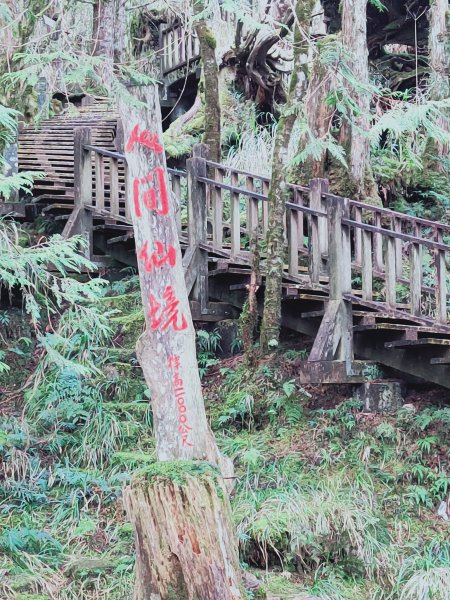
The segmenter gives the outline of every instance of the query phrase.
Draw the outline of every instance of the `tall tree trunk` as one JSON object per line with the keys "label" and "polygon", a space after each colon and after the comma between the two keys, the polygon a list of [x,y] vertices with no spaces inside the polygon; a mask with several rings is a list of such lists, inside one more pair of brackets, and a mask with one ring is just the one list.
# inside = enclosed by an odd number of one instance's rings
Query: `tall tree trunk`
{"label": "tall tree trunk", "polygon": [[[146,326],[146,330],[139,340],[137,352],[152,398],[157,455],[159,460],[185,459],[190,460],[206,460],[219,465],[220,455],[207,422],[196,358],[195,335],[184,279],[180,247],[172,207],[163,149],[160,111],[156,87],[151,87],[140,93],[143,106],[134,106],[119,99],[119,111],[123,127],[128,168],[128,181],[127,192],[132,216]],[[183,403],[178,389],[180,377],[184,383]]]}
{"label": "tall tree trunk", "polygon": [[115,48],[114,47],[116,19],[116,0],[96,0],[93,9],[93,14],[92,55],[104,59],[99,73],[102,79],[109,85],[113,76]]}
{"label": "tall tree trunk", "polygon": [[[449,40],[449,21],[450,17],[448,0],[431,0],[429,12],[429,50],[430,78],[430,95],[435,100],[440,100],[448,98],[450,89],[449,81],[450,69],[450,53],[448,48]],[[442,157],[448,155],[448,145],[438,141],[436,148],[438,156]],[[446,120],[442,119],[440,126],[448,130],[448,125]]]}
{"label": "tall tree trunk", "polygon": [[207,421],[196,359],[195,336],[184,278],[174,207],[171,198],[162,139],[161,118],[157,86],[139,89],[136,94],[140,104],[119,99],[119,111],[123,125],[127,166],[127,200],[133,224],[146,329],[137,343],[137,355],[151,394],[157,455],[159,462],[146,475],[133,481],[125,495],[125,503],[134,526],[137,556],[135,600],[191,600],[241,600],[239,563],[233,538],[228,499],[218,465],[228,476],[230,464],[220,454]]}
{"label": "tall tree trunk", "polygon": [[218,67],[215,53],[216,47],[216,40],[214,34],[207,24],[206,20],[202,14],[205,9],[204,1],[198,0],[194,2],[194,15],[201,15],[195,23],[195,30],[200,42],[200,50],[203,69],[203,76],[200,84],[203,89],[205,121],[205,128],[204,143],[208,145],[209,149],[209,157],[211,161],[220,162],[221,154],[221,115],[219,85]]}
{"label": "tall tree trunk", "polygon": [[296,117],[295,105],[301,102],[305,93],[307,82],[307,64],[304,59],[308,46],[304,32],[309,30],[310,19],[314,0],[297,0],[295,11],[296,17],[294,39],[294,63],[289,88],[287,102],[277,124],[275,136],[272,163],[272,173],[269,192],[269,204],[266,273],[264,308],[261,333],[261,349],[266,352],[278,345],[281,319],[281,309],[282,277],[285,251],[284,246],[284,226],[285,204],[290,194],[287,186],[288,172],[287,166],[288,160],[288,145]]}
{"label": "tall tree trunk", "polygon": [[[322,63],[322,40],[318,39],[314,47],[313,59],[308,80],[308,86],[304,102],[309,133],[301,138],[299,146],[300,152],[309,141],[309,134],[315,139],[322,140],[331,134],[331,129],[334,110],[326,101],[331,91],[335,89],[338,65],[326,66]],[[327,154],[325,150],[318,156],[310,156],[295,169],[293,174],[295,182],[301,182],[308,186],[310,180],[314,178],[327,178],[326,170]],[[317,0],[313,8],[314,15],[312,26],[312,33],[319,35],[326,35],[327,28],[322,3]]]}
{"label": "tall tree trunk", "polygon": [[[343,189],[339,190],[343,195],[356,197],[364,201],[379,202],[378,194],[371,167],[370,158],[370,146],[365,132],[369,130],[369,122],[371,95],[369,91],[362,89],[356,90],[350,86],[349,92],[360,113],[352,119],[353,123],[345,123],[341,129],[340,142],[347,150],[349,169],[342,172]],[[369,85],[369,74],[367,36],[367,0],[342,0],[341,6],[342,16],[342,41],[344,49],[351,55],[351,65],[353,74],[360,86]]]}

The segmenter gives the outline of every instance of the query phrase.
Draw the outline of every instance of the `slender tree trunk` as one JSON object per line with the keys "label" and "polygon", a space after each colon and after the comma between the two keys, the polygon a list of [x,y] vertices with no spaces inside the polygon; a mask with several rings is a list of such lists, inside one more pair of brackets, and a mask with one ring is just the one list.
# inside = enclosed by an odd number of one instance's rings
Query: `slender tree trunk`
{"label": "slender tree trunk", "polygon": [[103,61],[100,71],[100,75],[107,84],[111,82],[113,74],[115,50],[114,47],[116,19],[116,0],[96,0],[93,9],[93,19],[92,48],[91,52],[93,56],[102,57]]}
{"label": "slender tree trunk", "polygon": [[[353,124],[344,123],[341,132],[340,141],[347,150],[349,169],[342,178],[345,182],[341,194],[349,196],[353,196],[365,201],[379,202],[377,189],[372,172],[370,160],[370,146],[365,132],[369,130],[369,121],[371,97],[369,90],[351,88],[349,91],[357,107],[359,114],[353,118]],[[367,36],[367,0],[342,0],[341,6],[342,16],[342,41],[344,49],[350,54],[352,71],[355,78],[361,86],[369,85],[369,74]]]}
{"label": "slender tree trunk", "polygon": [[282,114],[278,122],[275,135],[272,165],[272,173],[269,192],[269,208],[267,242],[267,254],[264,308],[261,333],[261,348],[265,352],[276,347],[279,339],[281,316],[282,277],[285,254],[284,245],[284,226],[285,204],[290,194],[287,186],[288,172],[287,166],[288,160],[288,144],[296,118],[295,105],[301,101],[305,93],[307,82],[307,64],[303,59],[308,47],[304,32],[309,30],[310,19],[314,0],[298,0],[296,6],[296,16],[294,40],[294,61],[287,101]]}
{"label": "slender tree trunk", "polygon": [[257,292],[261,284],[260,265],[260,256],[258,239],[255,233],[250,241],[251,267],[250,283],[248,290],[248,296],[246,305],[241,316],[241,334],[244,352],[248,365],[252,366],[256,357],[255,353],[254,338],[255,331],[258,320],[258,309]]}
{"label": "slender tree trunk", "polygon": [[174,210],[168,180],[162,137],[161,119],[157,86],[152,86],[135,92],[140,104],[119,99],[119,110],[123,126],[127,167],[127,200],[133,223],[146,330],[137,343],[137,355],[151,394],[158,461],[144,476],[134,480],[125,493],[125,504],[134,527],[137,557],[135,600],[192,600],[238,600],[242,598],[239,566],[229,513],[228,498],[220,471],[230,474],[230,464],[220,455],[206,417],[196,357],[195,336],[185,284]]}
{"label": "slender tree trunk", "polygon": [[[448,98],[450,89],[449,81],[450,69],[450,55],[448,47],[449,41],[449,21],[450,17],[448,0],[431,0],[429,12],[429,50],[430,78],[429,84],[431,97],[435,100],[440,100]],[[438,156],[443,157],[448,154],[448,145],[437,141],[436,148]],[[448,129],[448,125],[446,120],[442,119],[440,124],[443,128]]]}
{"label": "slender tree trunk", "polygon": [[[203,76],[200,84],[203,88],[204,103],[205,109],[205,128],[204,143],[208,145],[209,149],[209,157],[211,161],[220,162],[221,154],[221,115],[219,85],[218,67],[215,53],[216,47],[216,40],[214,34],[207,24],[205,19],[202,15],[195,23],[195,30],[200,42],[200,50],[203,69]],[[198,0],[194,2],[194,13],[199,16],[205,9],[204,1]]]}
{"label": "slender tree trunk", "polygon": [[[145,377],[151,391],[158,460],[182,459],[191,460],[206,460],[219,465],[220,455],[207,422],[196,358],[195,336],[185,284],[176,224],[172,208],[163,147],[160,111],[156,86],[141,91],[143,106],[133,106],[119,99],[119,110],[123,126],[128,170],[127,191],[133,222],[143,305],[147,329],[139,340],[137,351]],[[178,381],[180,377],[184,383],[183,402],[179,401]]]}

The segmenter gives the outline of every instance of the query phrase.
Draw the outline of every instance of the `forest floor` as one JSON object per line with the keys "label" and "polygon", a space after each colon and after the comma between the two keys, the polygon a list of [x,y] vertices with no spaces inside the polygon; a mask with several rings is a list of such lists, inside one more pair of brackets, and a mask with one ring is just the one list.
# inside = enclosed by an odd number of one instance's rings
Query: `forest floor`
{"label": "forest floor", "polygon": [[[296,379],[296,362],[305,356],[305,350],[287,345],[252,369],[241,356],[217,360],[220,340],[216,332],[198,332],[198,352],[209,418],[222,450],[234,459],[237,478],[231,501],[244,569],[255,574],[262,586],[249,592],[249,598],[298,599],[309,595],[332,600],[396,599],[401,600],[450,600],[450,441],[449,437],[450,409],[448,392],[435,389],[409,389],[405,407],[393,414],[366,414],[347,386],[301,386]],[[0,598],[20,600],[125,600],[132,596],[134,563],[132,533],[121,503],[121,491],[134,473],[155,459],[148,396],[134,353],[134,343],[143,323],[135,277],[113,283],[100,304],[112,327],[103,333],[81,314],[64,357],[55,351],[45,364],[33,334],[18,327],[15,342],[9,344],[7,359],[11,370],[1,375],[0,400]],[[1,312],[3,323],[11,323],[18,309]]]}

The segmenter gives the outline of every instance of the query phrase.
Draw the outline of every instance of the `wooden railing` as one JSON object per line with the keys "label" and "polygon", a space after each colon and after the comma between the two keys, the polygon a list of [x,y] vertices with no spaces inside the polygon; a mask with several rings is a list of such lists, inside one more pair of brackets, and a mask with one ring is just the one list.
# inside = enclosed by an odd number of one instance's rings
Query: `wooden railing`
{"label": "wooden railing", "polygon": [[[131,223],[130,204],[126,202],[126,172],[125,157],[123,153],[113,151],[100,147],[91,144],[89,127],[76,129],[74,137],[75,174],[75,188],[77,188],[77,181],[82,182],[75,191],[75,204],[83,204],[92,212],[126,223]],[[168,168],[173,201],[176,207],[179,234],[183,236],[182,223],[187,223],[187,175],[185,171]]]}
{"label": "wooden railing", "polygon": [[187,29],[180,21],[175,21],[172,25],[161,25],[160,36],[161,68],[163,75],[173,70],[184,67],[189,63],[199,58],[200,54],[200,47],[198,38],[192,29]]}
{"label": "wooden railing", "polygon": [[[310,182],[310,186],[288,185],[290,197],[286,205],[285,239],[286,253],[285,276],[294,284],[328,291],[332,295],[370,305],[376,304],[388,312],[401,311],[429,323],[447,325],[449,318],[449,281],[447,271],[450,258],[450,226],[329,194],[327,180],[315,179]],[[173,201],[176,208],[179,234],[190,246],[202,249],[204,261],[208,252],[241,263],[250,263],[250,239],[255,236],[259,239],[263,270],[267,227],[269,179],[206,160],[203,146],[194,147],[194,157],[188,160],[187,172],[169,169]],[[130,221],[124,195],[125,170],[123,154],[106,151],[85,143],[82,151],[92,157],[83,164],[94,166],[94,192],[90,205],[97,213]],[[87,181],[89,174],[77,177]]]}
{"label": "wooden railing", "polygon": [[[199,59],[200,57],[200,43],[191,23],[187,26],[177,19],[173,23],[161,25],[160,30],[160,38],[159,43],[161,62],[161,69],[163,76],[175,70],[182,68]],[[224,24],[236,23],[236,16],[234,12],[229,12],[220,6],[220,17]]]}

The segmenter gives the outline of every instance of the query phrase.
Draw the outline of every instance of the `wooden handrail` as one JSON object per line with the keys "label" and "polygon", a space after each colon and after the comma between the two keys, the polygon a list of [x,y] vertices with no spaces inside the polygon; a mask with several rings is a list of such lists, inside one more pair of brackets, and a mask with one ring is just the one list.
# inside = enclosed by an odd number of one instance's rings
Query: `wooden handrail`
{"label": "wooden handrail", "polygon": [[382,235],[388,237],[419,244],[434,249],[442,250],[450,253],[450,245],[448,245],[423,238],[402,233],[360,222],[349,219],[343,219],[341,223],[363,230],[381,234]]}
{"label": "wooden handrail", "polygon": [[109,157],[117,160],[121,160],[125,161],[125,155],[121,153],[108,150],[104,148],[99,147],[88,144],[84,145],[84,150],[92,151],[100,155]]}
{"label": "wooden handrail", "polygon": [[[289,184],[290,198],[286,203],[285,243],[287,250],[287,272],[292,278],[300,280],[306,276],[301,262],[307,260],[309,283],[314,287],[334,290],[333,301],[343,302],[339,278],[346,278],[345,293],[349,293],[349,282],[356,271],[361,277],[355,280],[352,287],[360,286],[362,300],[385,305],[386,310],[395,310],[401,305],[404,312],[418,317],[432,314],[435,322],[442,325],[448,322],[447,303],[448,297],[447,266],[450,248],[443,240],[450,226],[330,194],[325,179],[312,180],[309,187]],[[193,158],[188,160],[187,171],[169,167],[172,196],[176,201],[178,233],[189,238],[191,283],[195,280],[193,272],[200,263],[205,284],[207,277],[207,248],[222,257],[239,257],[242,262],[248,253],[247,242],[255,233],[259,239],[264,239],[268,226],[268,207],[270,179],[207,160],[205,146],[195,146]],[[129,209],[123,194],[123,184],[119,182],[118,162],[122,160],[127,171],[123,153],[85,144],[82,150],[87,154],[94,153],[94,174],[97,212],[119,219],[129,219]],[[425,280],[422,272],[424,252],[428,257],[429,271]],[[182,222],[181,206],[187,207],[188,222]],[[399,302],[399,284],[406,287]],[[405,297],[409,299],[409,309],[404,308]],[[201,296],[199,288],[195,287],[195,295]],[[376,280],[382,283],[381,287],[373,284]]]}

